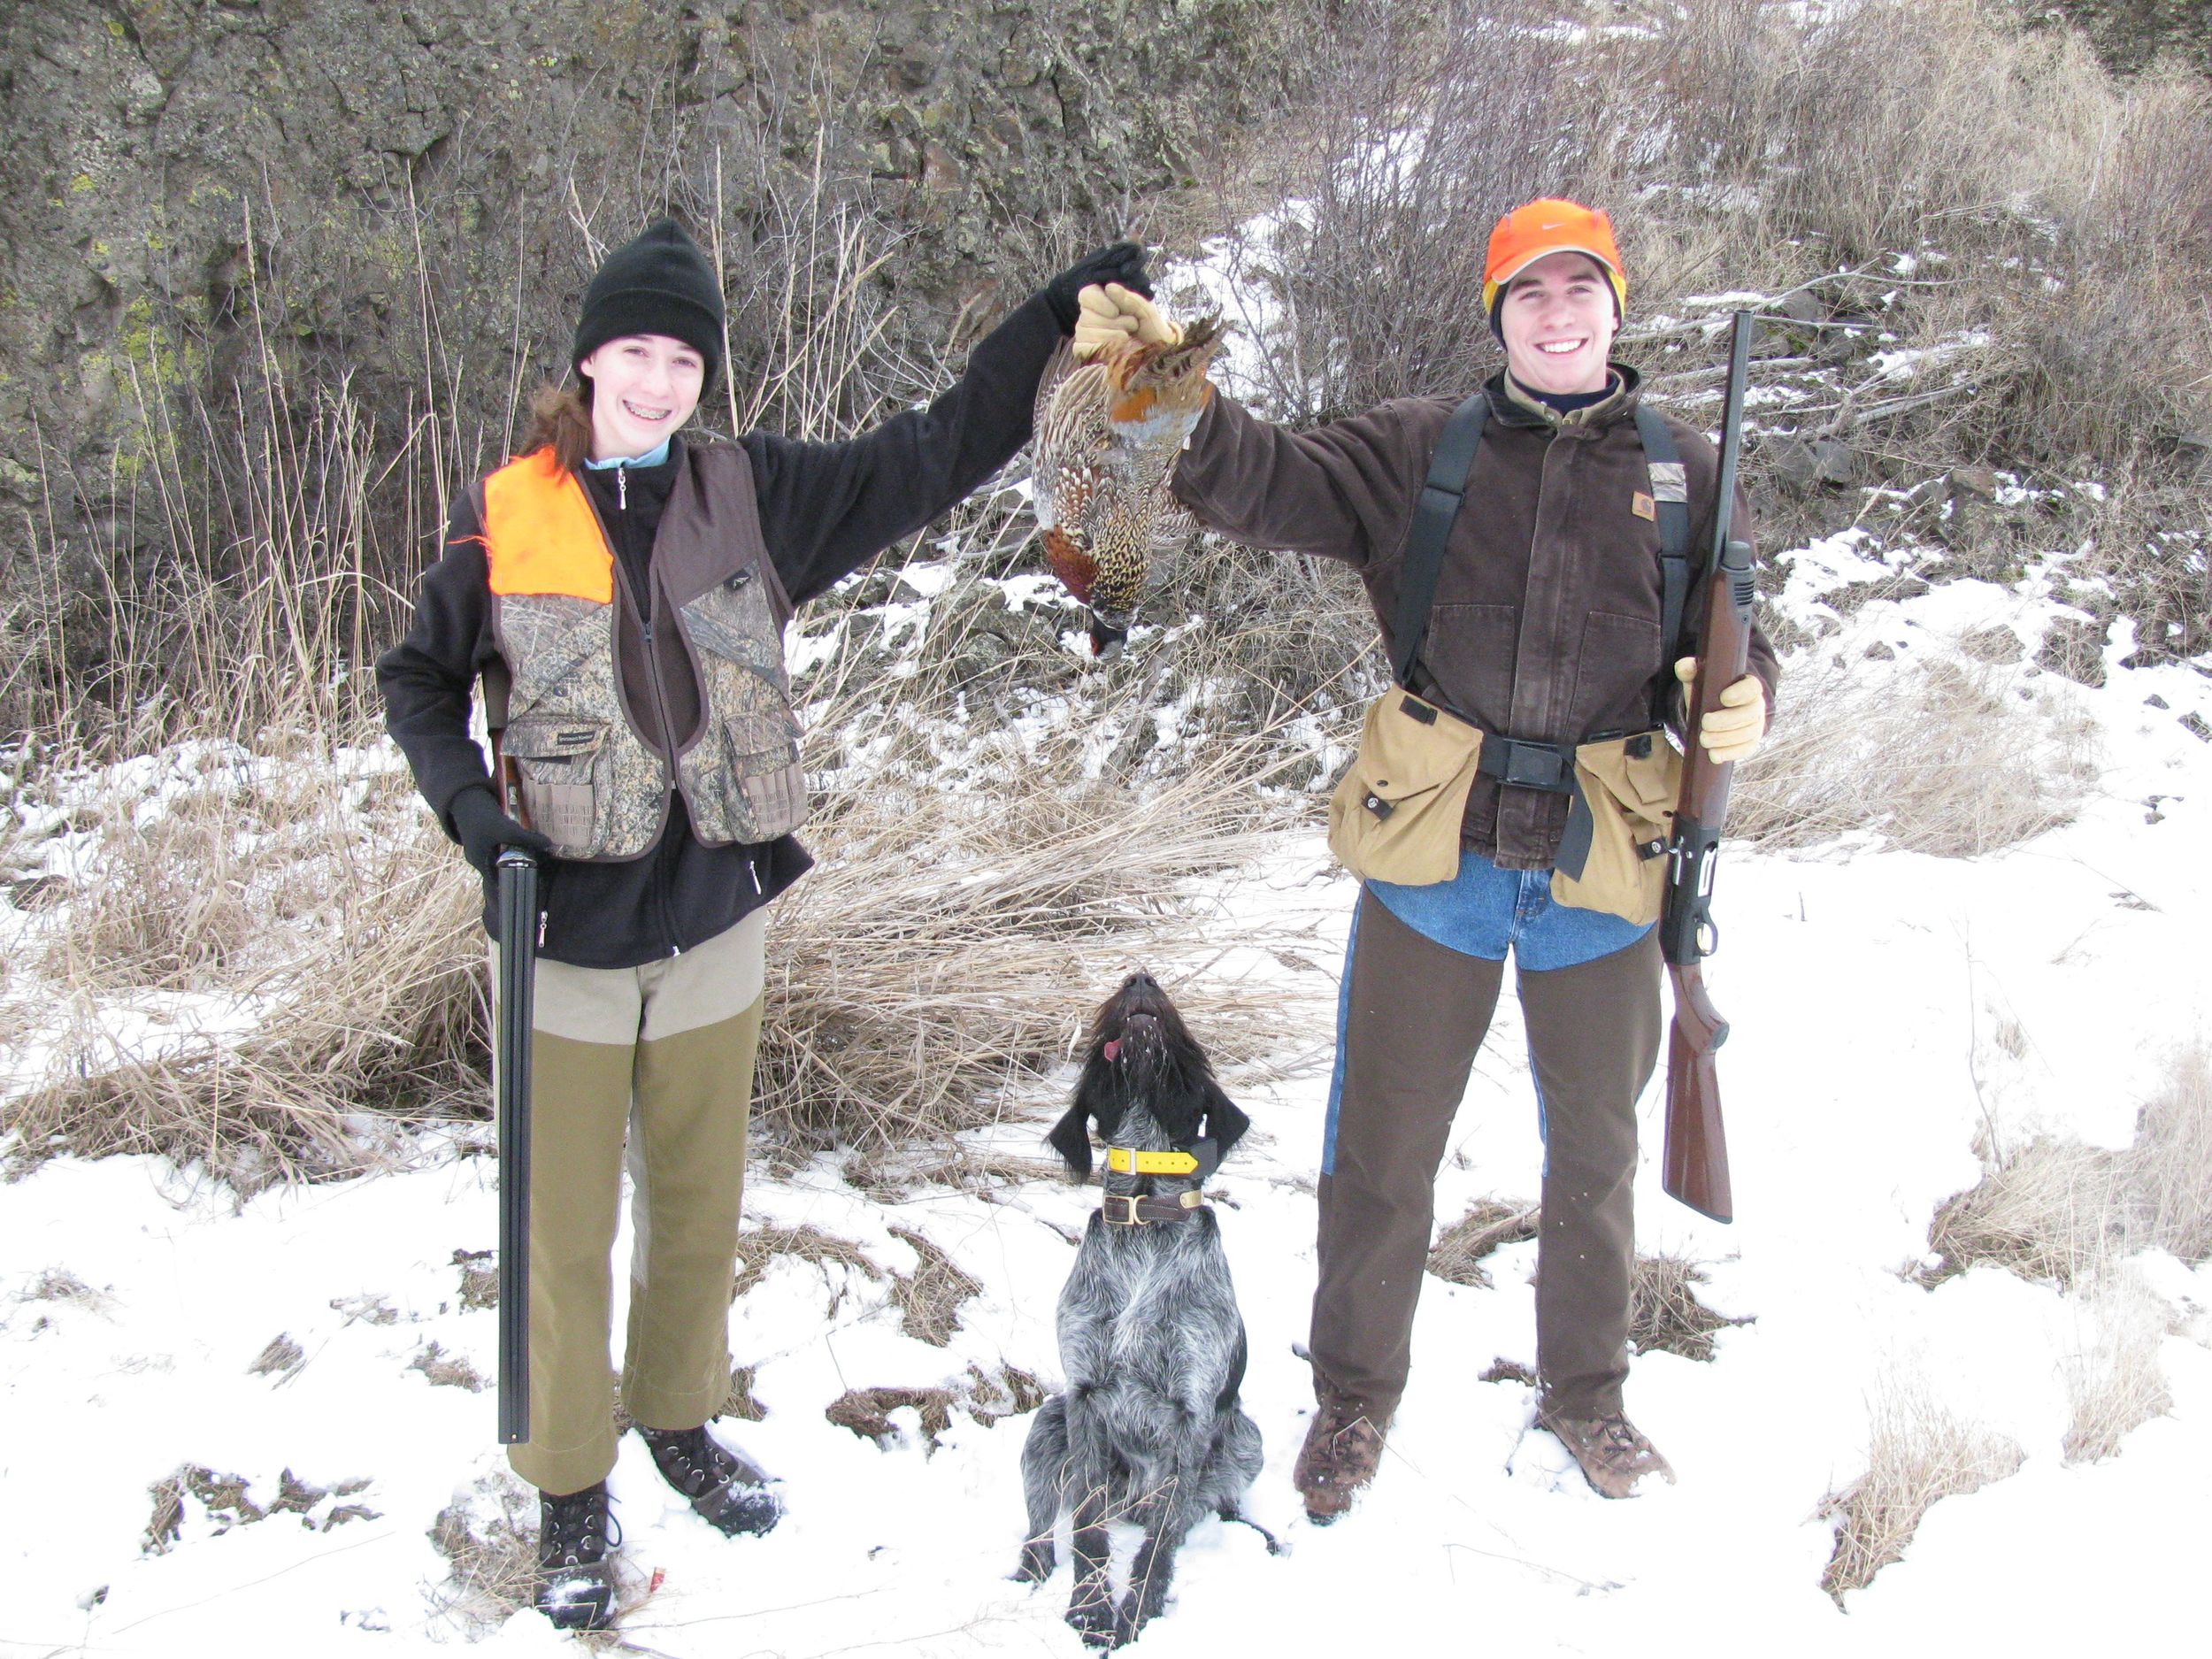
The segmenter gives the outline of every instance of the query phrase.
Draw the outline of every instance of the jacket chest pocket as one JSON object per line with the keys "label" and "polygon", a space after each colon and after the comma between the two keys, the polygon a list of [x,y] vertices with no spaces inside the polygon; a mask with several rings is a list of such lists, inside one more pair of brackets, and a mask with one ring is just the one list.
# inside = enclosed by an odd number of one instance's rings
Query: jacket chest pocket
{"label": "jacket chest pocket", "polygon": [[611,757],[607,750],[608,727],[602,722],[559,718],[525,718],[509,726],[502,739],[501,756],[513,763],[523,808],[531,827],[552,840],[559,855],[571,857],[592,856],[602,837],[601,818],[611,795]]}

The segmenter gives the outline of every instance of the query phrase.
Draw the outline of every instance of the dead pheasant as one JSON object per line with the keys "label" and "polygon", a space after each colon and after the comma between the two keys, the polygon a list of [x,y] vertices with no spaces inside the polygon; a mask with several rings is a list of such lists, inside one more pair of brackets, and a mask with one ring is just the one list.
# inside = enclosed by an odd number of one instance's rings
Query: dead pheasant
{"label": "dead pheasant", "polygon": [[1153,553],[1179,546],[1195,526],[1171,496],[1168,482],[1177,458],[1212,393],[1206,372],[1225,333],[1217,316],[1188,325],[1179,342],[1145,344],[1131,340],[1110,342],[1088,361],[1079,363],[1064,342],[1047,366],[1036,399],[1033,503],[1051,570],[1089,612],[1094,654],[1107,656],[1125,641]]}

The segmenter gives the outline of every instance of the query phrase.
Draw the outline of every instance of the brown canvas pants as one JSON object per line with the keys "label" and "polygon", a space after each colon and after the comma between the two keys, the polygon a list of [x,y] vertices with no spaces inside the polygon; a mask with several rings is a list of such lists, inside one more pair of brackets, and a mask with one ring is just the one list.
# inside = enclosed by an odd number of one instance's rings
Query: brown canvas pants
{"label": "brown canvas pants", "polygon": [[[1429,941],[1363,892],[1351,964],[1333,1156],[1319,1181],[1319,1274],[1310,1346],[1323,1400],[1356,1402],[1377,1424],[1387,1424],[1402,1394],[1410,1365],[1410,1329],[1432,1236],[1434,1184],[1451,1125],[1501,989],[1503,964]],[[1541,972],[1516,969],[1545,1134],[1537,1295],[1538,1371],[1548,1407],[1568,1417],[1593,1417],[1621,1409],[1633,1247],[1632,1181],[1636,1162],[1634,1102],[1655,1067],[1661,1030],[1656,931],[1629,948],[1578,966]]]}
{"label": "brown canvas pants", "polygon": [[584,1489],[611,1472],[616,1455],[611,1380],[611,1272],[626,1139],[633,1187],[634,1249],[621,1399],[636,1422],[673,1430],[703,1425],[727,1399],[731,1374],[727,1335],[752,1081],[761,1023],[765,911],[757,911],[693,951],[634,969],[596,970],[541,960],[534,978],[530,1279],[530,1440],[510,1448],[511,1466],[534,1486],[557,1494]]}

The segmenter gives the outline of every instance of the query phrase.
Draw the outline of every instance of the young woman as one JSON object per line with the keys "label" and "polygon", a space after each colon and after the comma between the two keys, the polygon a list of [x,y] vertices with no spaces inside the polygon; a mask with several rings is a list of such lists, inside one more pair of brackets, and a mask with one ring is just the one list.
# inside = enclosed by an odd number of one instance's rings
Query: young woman
{"label": "young woman", "polygon": [[[717,275],[690,236],[665,219],[609,255],[587,288],[570,355],[577,383],[541,397],[523,455],[481,480],[454,507],[443,557],[424,576],[409,634],[377,664],[390,728],[440,822],[487,881],[503,845],[541,854],[544,917],[534,993],[530,1343],[532,1440],[511,1451],[512,1466],[542,1493],[539,1604],[557,1624],[595,1628],[611,1616],[608,1475],[616,1457],[609,1364],[612,1246],[626,1139],[635,1230],[621,1395],[663,1475],[725,1533],[766,1532],[780,1512],[760,1471],[705,1432],[728,1393],[727,1324],[754,1064],[761,1025],[764,910],[811,862],[794,836],[808,809],[781,643],[792,610],[964,497],[1027,441],[1037,380],[1090,285],[1110,280],[1146,291],[1141,249],[1116,243],[1056,277],[974,348],[961,381],[933,403],[841,443],[801,443],[755,430],[731,442],[680,436],[719,371],[725,305]],[[468,726],[479,679],[519,790],[522,819],[509,816]]]}

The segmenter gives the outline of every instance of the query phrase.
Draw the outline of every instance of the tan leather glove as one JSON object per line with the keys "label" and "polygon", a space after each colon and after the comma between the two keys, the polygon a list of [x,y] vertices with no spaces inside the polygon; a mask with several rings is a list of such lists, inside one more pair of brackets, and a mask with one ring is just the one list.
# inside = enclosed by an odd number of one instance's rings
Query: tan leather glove
{"label": "tan leather glove", "polygon": [[1119,283],[1087,285],[1078,295],[1079,316],[1072,333],[1074,355],[1079,361],[1087,361],[1112,342],[1133,339],[1141,343],[1174,343],[1180,340],[1180,331],[1163,316],[1150,301]]}
{"label": "tan leather glove", "polygon": [[[1719,706],[1707,714],[1698,737],[1715,764],[1729,764],[1748,758],[1763,742],[1767,719],[1766,694],[1763,681],[1748,673],[1720,691]],[[1698,668],[1697,658],[1686,656],[1675,663],[1676,675],[1688,695]]]}

